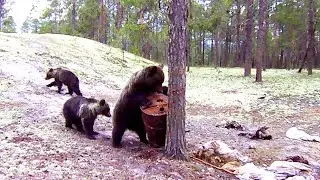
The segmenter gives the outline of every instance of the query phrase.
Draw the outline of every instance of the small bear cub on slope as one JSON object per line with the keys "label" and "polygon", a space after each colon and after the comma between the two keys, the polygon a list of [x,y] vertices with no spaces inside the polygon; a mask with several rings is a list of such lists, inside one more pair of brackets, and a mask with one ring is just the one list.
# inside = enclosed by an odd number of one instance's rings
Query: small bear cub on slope
{"label": "small bear cub on slope", "polygon": [[79,85],[79,80],[77,76],[72,72],[68,70],[60,68],[55,68],[57,69],[50,68],[46,75],[45,80],[49,80],[49,79],[53,78],[56,80],[51,83],[46,86],[48,87],[55,86],[59,86],[57,91],[59,94],[64,83],[68,88],[68,94],[72,95],[74,91],[77,95],[82,96],[82,93],[80,92]]}
{"label": "small bear cub on slope", "polygon": [[109,117],[111,117],[110,110],[108,103],[103,99],[99,100],[99,101],[93,98],[86,98],[82,96],[75,96],[66,101],[63,107],[63,114],[65,118],[65,126],[72,129],[72,125],[74,124],[79,132],[82,132],[86,134],[87,138],[91,139],[95,139],[95,135],[98,135],[99,133],[93,130],[94,122],[98,115],[103,115]]}

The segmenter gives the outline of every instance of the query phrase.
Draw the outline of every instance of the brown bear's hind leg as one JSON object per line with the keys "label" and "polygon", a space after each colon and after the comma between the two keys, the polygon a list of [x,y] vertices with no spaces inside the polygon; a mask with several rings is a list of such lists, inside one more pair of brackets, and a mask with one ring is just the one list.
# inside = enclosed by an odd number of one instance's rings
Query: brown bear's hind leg
{"label": "brown bear's hind leg", "polygon": [[75,88],[77,89],[73,89],[75,93],[79,96],[82,96],[82,94],[79,89],[80,88]]}
{"label": "brown bear's hind leg", "polygon": [[70,86],[66,86],[68,87],[68,93],[66,94],[70,94],[72,97],[73,92],[71,87]]}
{"label": "brown bear's hind leg", "polygon": [[76,126],[78,131],[80,132],[84,132],[82,122],[81,124],[81,119],[77,118],[74,122],[74,123]]}
{"label": "brown bear's hind leg", "polygon": [[140,141],[146,144],[148,144],[148,141],[146,137],[146,132],[144,128],[144,125],[142,120],[141,118],[141,123],[142,123],[139,127],[138,125],[136,130],[135,130],[137,134],[139,137]]}
{"label": "brown bear's hind leg", "polygon": [[55,81],[58,87],[58,88],[57,92],[60,93],[61,93],[62,85],[63,85],[61,81],[57,80]]}

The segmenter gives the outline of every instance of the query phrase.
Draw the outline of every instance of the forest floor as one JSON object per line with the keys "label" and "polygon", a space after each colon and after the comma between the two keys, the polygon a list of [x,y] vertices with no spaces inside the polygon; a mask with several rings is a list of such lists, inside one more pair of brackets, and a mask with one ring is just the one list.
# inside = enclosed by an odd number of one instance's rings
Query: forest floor
{"label": "forest floor", "polygon": [[[236,178],[216,169],[192,161],[186,162],[170,160],[162,157],[161,150],[151,148],[139,142],[138,137],[134,133],[127,131],[123,139],[123,148],[115,149],[110,146],[111,119],[106,117],[98,117],[94,128],[102,135],[96,140],[89,140],[74,130],[69,130],[64,127],[64,119],[61,112],[63,104],[71,95],[56,94],[56,87],[48,88],[44,86],[52,81],[44,80],[46,71],[51,67],[66,67],[76,73],[80,80],[80,89],[85,97],[106,98],[112,110],[122,88],[132,73],[153,62],[147,60],[108,46],[90,40],[62,35],[8,34],[0,33],[0,167],[0,179],[155,179],[236,179]],[[297,127],[312,135],[319,135],[320,129],[320,84],[320,70],[314,70],[312,76],[307,76],[305,71],[301,75],[294,70],[268,70],[263,73],[263,83],[254,83],[254,76],[246,78],[242,76],[243,70],[239,68],[192,68],[187,74],[187,108],[186,133],[188,152],[190,153],[196,150],[197,145],[213,140],[221,140],[230,146],[253,159],[255,165],[268,166],[275,160],[279,160],[291,155],[300,155],[304,157],[310,162],[320,163],[320,143],[287,139],[284,133],[291,127]],[[273,136],[273,140],[250,140],[244,137],[238,137],[238,131],[215,126],[223,121],[237,121],[244,125],[257,128],[265,125],[270,128],[266,131]],[[257,99],[265,94],[266,99]],[[253,145],[255,149],[248,148]]]}

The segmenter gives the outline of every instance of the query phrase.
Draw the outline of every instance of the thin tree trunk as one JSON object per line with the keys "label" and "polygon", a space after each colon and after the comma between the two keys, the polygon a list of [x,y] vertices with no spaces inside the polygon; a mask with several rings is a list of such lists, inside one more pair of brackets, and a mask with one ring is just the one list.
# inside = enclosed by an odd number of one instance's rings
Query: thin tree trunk
{"label": "thin tree trunk", "polygon": [[267,0],[266,3],[267,3],[266,7],[267,6],[265,14],[266,32],[265,31],[264,41],[263,62],[263,71],[266,71],[267,68],[269,68],[271,67],[268,67],[269,61],[269,50],[268,39],[269,23],[269,12],[268,10],[270,5]]}
{"label": "thin tree trunk", "polygon": [[309,40],[307,51],[307,59],[308,57],[307,63],[308,75],[312,75],[312,68],[315,56],[315,28],[316,10],[316,1],[312,0],[309,0],[309,10],[308,17],[309,15],[308,33],[308,42]]}
{"label": "thin tree trunk", "polygon": [[214,34],[212,31],[211,38],[211,61],[213,66],[215,66],[215,61],[214,46]]}
{"label": "thin tree trunk", "polygon": [[225,43],[224,57],[223,66],[226,67],[227,67],[229,63],[229,52],[230,38],[229,40],[230,36],[230,28],[228,24],[227,26],[226,34]]}
{"label": "thin tree trunk", "polygon": [[104,0],[100,0],[100,8],[99,25],[99,42],[106,44],[106,23],[107,25],[106,8],[104,2]]}
{"label": "thin tree trunk", "polygon": [[169,33],[170,35],[168,61],[169,60],[168,66],[169,70],[169,88],[167,125],[165,155],[171,158],[187,160],[188,156],[186,150],[185,128],[185,124],[186,114],[185,108],[186,72],[187,51],[188,19],[188,0],[171,0],[169,7]]}
{"label": "thin tree trunk", "polygon": [[220,33],[216,32],[215,37],[215,44],[216,56],[216,60],[215,67],[220,65],[218,65],[219,61],[219,58],[220,60],[219,55],[219,34]]}
{"label": "thin tree trunk", "polygon": [[259,0],[259,4],[258,25],[259,26],[257,38],[257,42],[256,59],[256,82],[262,82],[262,65],[265,46],[266,34],[267,29],[266,22],[266,13],[267,7],[266,0]]}
{"label": "thin tree trunk", "polygon": [[72,14],[71,12],[72,16],[72,33],[75,33],[76,17],[76,0],[73,0],[72,3]]}
{"label": "thin tree trunk", "polygon": [[123,7],[120,0],[117,0],[116,3],[117,12],[116,13],[116,19],[115,26],[118,31],[121,27],[123,20]]}
{"label": "thin tree trunk", "polygon": [[241,50],[240,37],[240,33],[241,17],[241,9],[239,0],[236,0],[236,4],[237,8],[236,13],[236,59],[235,66],[240,66],[241,64]]}
{"label": "thin tree trunk", "polygon": [[[188,46],[187,55],[187,71],[188,73],[190,69],[191,59],[191,38],[192,34],[190,28],[188,31],[188,37],[187,48]],[[189,3],[191,2],[190,0]]]}
{"label": "thin tree trunk", "polygon": [[205,65],[205,33],[206,32],[202,31],[202,65]]}
{"label": "thin tree trunk", "polygon": [[245,77],[251,75],[252,57],[252,40],[253,22],[253,15],[254,13],[253,0],[247,0],[246,6],[247,12],[246,26],[245,28],[246,32],[245,49],[245,60],[244,75]]}
{"label": "thin tree trunk", "polygon": [[[188,73],[190,69],[191,59],[191,40],[192,34],[191,29],[188,29],[188,37],[187,48],[188,46],[187,53],[187,71]],[[191,20],[192,18],[191,7],[192,9],[192,0],[189,0],[188,3],[189,3],[188,12],[189,12],[188,15],[188,20]]]}

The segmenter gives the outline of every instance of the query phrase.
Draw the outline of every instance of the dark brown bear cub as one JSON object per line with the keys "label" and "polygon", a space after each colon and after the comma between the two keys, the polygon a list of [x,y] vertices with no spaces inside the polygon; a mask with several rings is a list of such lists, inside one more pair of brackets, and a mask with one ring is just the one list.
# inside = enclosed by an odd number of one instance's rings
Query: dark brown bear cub
{"label": "dark brown bear cub", "polygon": [[113,119],[112,142],[112,147],[120,147],[121,142],[124,132],[128,129],[133,131],[137,133],[139,137],[141,142],[148,144],[146,137],[146,133],[141,113],[140,106],[148,104],[147,96],[154,92],[162,92],[162,84],[164,81],[164,74],[162,68],[158,66],[149,66],[133,74],[131,78],[123,90],[115,106],[113,113]]}
{"label": "dark brown bear cub", "polygon": [[65,84],[68,88],[68,94],[72,95],[74,91],[77,95],[82,96],[82,93],[80,92],[79,85],[79,80],[77,76],[73,73],[70,71],[65,69],[59,68],[54,69],[50,68],[46,75],[46,80],[53,78],[56,80],[49,84],[48,83],[47,87],[56,86],[58,86],[58,91],[56,92],[60,93],[61,91],[62,85]]}
{"label": "dark brown bear cub", "polygon": [[89,139],[95,139],[94,135],[100,134],[93,130],[94,122],[98,115],[104,115],[111,118],[109,105],[106,103],[104,99],[102,99],[99,101],[93,98],[86,98],[82,96],[75,96],[77,97],[73,97],[66,101],[63,107],[63,114],[65,118],[66,122],[65,126],[69,128],[72,128],[73,123],[74,124],[79,132],[84,132]]}

